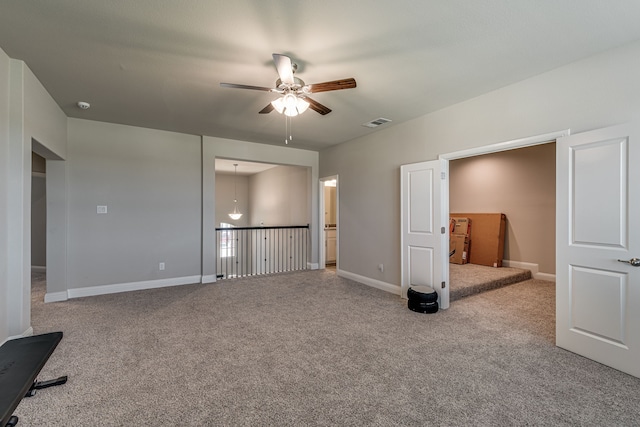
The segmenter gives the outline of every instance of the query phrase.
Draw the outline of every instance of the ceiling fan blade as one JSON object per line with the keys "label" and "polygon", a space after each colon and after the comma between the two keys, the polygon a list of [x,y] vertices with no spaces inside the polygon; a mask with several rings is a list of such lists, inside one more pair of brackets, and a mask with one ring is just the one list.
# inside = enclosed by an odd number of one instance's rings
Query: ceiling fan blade
{"label": "ceiling fan blade", "polygon": [[315,93],[329,91],[354,88],[356,87],[356,82],[354,78],[349,78],[321,83],[317,83],[308,85],[309,91],[311,93]]}
{"label": "ceiling fan blade", "polygon": [[259,110],[259,114],[267,114],[274,110],[274,106],[270,103],[268,105],[264,107],[260,112]]}
{"label": "ceiling fan blade", "polygon": [[284,83],[292,85],[295,83],[293,75],[292,62],[290,57],[283,55],[274,53],[272,56],[281,81]]}
{"label": "ceiling fan blade", "polygon": [[257,86],[247,85],[228,83],[220,83],[220,87],[233,88],[248,89],[253,90],[268,91],[272,91],[272,88],[263,87]]}
{"label": "ceiling fan blade", "polygon": [[306,97],[302,98],[310,104],[309,108],[321,114],[321,115],[325,115],[331,112],[332,110],[316,101],[308,97]]}

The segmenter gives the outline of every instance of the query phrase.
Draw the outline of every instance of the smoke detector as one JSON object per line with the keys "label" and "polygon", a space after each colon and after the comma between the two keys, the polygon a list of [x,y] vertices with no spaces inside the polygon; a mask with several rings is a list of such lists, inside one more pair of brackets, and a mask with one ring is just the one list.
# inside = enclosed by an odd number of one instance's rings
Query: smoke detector
{"label": "smoke detector", "polygon": [[86,102],[80,101],[78,103],[77,101],[77,106],[81,109],[86,110],[90,108],[90,104]]}

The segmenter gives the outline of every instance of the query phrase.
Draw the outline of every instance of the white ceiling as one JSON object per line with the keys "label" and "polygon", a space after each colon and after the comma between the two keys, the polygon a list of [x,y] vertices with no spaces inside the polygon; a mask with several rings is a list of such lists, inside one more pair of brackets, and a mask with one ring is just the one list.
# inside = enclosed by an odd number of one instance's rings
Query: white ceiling
{"label": "white ceiling", "polygon": [[[251,175],[265,171],[278,166],[279,165],[273,164],[261,163],[217,158],[215,160],[215,171],[218,173],[223,173],[232,174],[237,173],[238,176],[245,175]],[[237,168],[233,166],[237,164]]]}
{"label": "white ceiling", "polygon": [[[283,145],[286,120],[275,112],[264,116],[257,113],[276,97],[268,92],[221,88],[218,83],[225,82],[273,87],[277,76],[271,53],[289,54],[299,66],[297,76],[311,84],[353,76],[358,88],[315,94],[314,98],[334,111],[324,117],[311,110],[293,119],[293,147],[317,150],[383,129],[608,49],[640,39],[640,1],[634,0],[275,0],[0,0],[0,46],[10,57],[24,60],[68,116],[187,133]],[[374,130],[361,124],[383,116],[394,121]],[[76,108],[77,100],[91,103],[89,111]]]}

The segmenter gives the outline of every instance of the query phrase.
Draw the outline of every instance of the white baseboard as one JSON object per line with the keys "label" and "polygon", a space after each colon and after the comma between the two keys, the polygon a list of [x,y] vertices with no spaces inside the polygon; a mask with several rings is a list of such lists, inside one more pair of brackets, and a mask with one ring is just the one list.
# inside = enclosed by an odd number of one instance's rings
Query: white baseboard
{"label": "white baseboard", "polygon": [[47,268],[45,267],[47,266],[33,266],[32,264],[31,269],[31,271],[34,272],[42,273],[46,273]]}
{"label": "white baseboard", "polygon": [[46,303],[55,302],[65,301],[69,299],[67,291],[63,291],[61,292],[56,292],[46,293],[44,299],[45,304]]}
{"label": "white baseboard", "polygon": [[503,267],[508,267],[524,269],[530,270],[533,278],[535,279],[542,280],[551,281],[555,282],[555,274],[543,273],[539,272],[539,265],[534,263],[523,262],[519,261],[503,260]]}
{"label": "white baseboard", "polygon": [[353,280],[360,283],[391,293],[397,295],[401,295],[401,290],[399,286],[385,282],[359,275],[343,270],[337,270],[338,276]]}
{"label": "white baseboard", "polygon": [[217,281],[217,276],[215,275],[204,275],[203,277],[202,275],[201,283],[205,284],[208,283],[213,283]]}
{"label": "white baseboard", "polygon": [[30,326],[28,329],[21,334],[7,337],[0,345],[1,345],[8,341],[15,339],[22,338],[30,336],[32,336],[34,331],[33,332],[33,327]]}
{"label": "white baseboard", "polygon": [[311,270],[318,270],[319,268],[319,263],[312,263],[308,262],[307,264],[307,268]]}
{"label": "white baseboard", "polygon": [[78,298],[85,297],[140,290],[145,290],[173,286],[193,284],[201,283],[201,276],[190,276],[174,278],[135,282],[79,288],[69,289],[66,293],[69,298]]}
{"label": "white baseboard", "polygon": [[543,273],[537,273],[534,277],[535,279],[548,281],[555,282],[556,280],[556,276],[555,274]]}

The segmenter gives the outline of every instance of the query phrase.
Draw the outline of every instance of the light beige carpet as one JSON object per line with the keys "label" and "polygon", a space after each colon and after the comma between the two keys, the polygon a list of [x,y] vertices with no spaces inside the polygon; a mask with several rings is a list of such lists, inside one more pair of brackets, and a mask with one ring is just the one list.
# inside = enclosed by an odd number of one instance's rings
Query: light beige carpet
{"label": "light beige carpet", "polygon": [[70,375],[66,385],[39,391],[35,397],[24,399],[17,409],[21,426],[360,426],[364,425],[385,426],[515,426],[528,425],[633,426],[640,420],[640,380],[558,348],[554,344],[554,283],[530,280],[462,299],[434,314],[412,313],[400,297],[338,277],[329,271],[309,271],[85,298],[43,305],[41,291],[34,292],[33,323],[36,333],[62,330],[66,335],[42,372],[42,378]]}
{"label": "light beige carpet", "polygon": [[472,295],[527,280],[532,278],[530,270],[508,267],[503,267],[497,268],[473,264],[449,264],[450,284],[450,301],[454,301]]}

